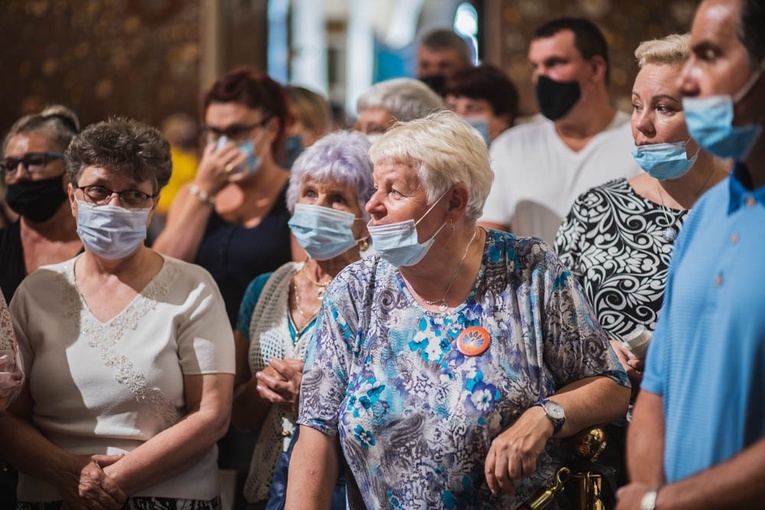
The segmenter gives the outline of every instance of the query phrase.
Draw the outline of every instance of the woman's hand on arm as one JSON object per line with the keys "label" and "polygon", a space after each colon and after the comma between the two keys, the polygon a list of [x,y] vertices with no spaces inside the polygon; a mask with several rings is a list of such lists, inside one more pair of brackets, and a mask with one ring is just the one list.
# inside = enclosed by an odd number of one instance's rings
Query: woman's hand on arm
{"label": "woman's hand on arm", "polygon": [[553,434],[554,427],[540,406],[534,406],[525,411],[512,425],[501,433],[492,442],[485,463],[485,476],[490,490],[495,494],[501,491],[507,494],[514,494],[515,490],[512,480],[534,475],[537,459],[542,452],[548,440]]}
{"label": "woman's hand on arm", "polygon": [[[553,435],[554,426],[540,406],[532,406],[522,413],[516,421],[493,440],[485,464],[485,473],[489,487],[493,492],[502,491],[510,494],[514,493],[512,480],[533,475],[536,469],[536,463],[547,442]],[[610,422],[625,415],[629,402],[630,390],[605,377],[590,377],[572,383],[562,388],[550,398],[564,409],[566,420],[562,428],[554,437],[558,438],[569,437],[588,427]]]}
{"label": "woman's hand on arm", "polygon": [[304,362],[297,359],[280,359],[272,358],[269,362],[269,366],[256,374],[258,385],[257,389],[262,398],[279,405],[292,412],[297,413],[298,409],[300,387]]}
{"label": "woman's hand on arm", "polygon": [[184,385],[187,414],[177,423],[158,434],[127,454],[117,462],[104,468],[104,472],[116,481],[128,495],[149,487],[184,472],[198,462],[228,430],[233,390],[233,374],[218,374],[190,375],[184,376]]}
{"label": "woman's hand on arm", "polygon": [[339,464],[341,457],[338,439],[306,426],[301,425],[298,440],[294,447],[290,462],[285,510],[311,510],[325,509],[330,507],[334,488],[338,474]]}

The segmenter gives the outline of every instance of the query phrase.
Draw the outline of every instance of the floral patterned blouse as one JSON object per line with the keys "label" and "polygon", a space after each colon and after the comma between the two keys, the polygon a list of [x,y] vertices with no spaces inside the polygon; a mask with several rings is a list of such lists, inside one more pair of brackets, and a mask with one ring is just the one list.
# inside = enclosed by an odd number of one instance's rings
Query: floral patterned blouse
{"label": "floral patterned blouse", "polygon": [[648,200],[636,193],[625,179],[617,179],[585,192],[575,202],[557,234],[555,248],[558,254],[582,285],[604,329],[616,338],[629,334],[640,324],[653,331],[662,305],[669,263],[674,242],[663,235],[668,226],[677,232],[685,221],[688,211],[667,208]]}
{"label": "floral patterned blouse", "polygon": [[[557,441],[550,441],[540,458],[536,474],[517,483],[517,496],[492,496],[484,479],[484,461],[492,440],[532,404],[574,381],[591,376],[606,376],[625,386],[629,384],[578,284],[547,244],[540,240],[489,230],[478,277],[465,303],[444,313],[429,312],[418,305],[407,289],[397,269],[376,256],[364,259],[343,270],[329,286],[309,350],[302,384],[299,423],[338,437],[367,508],[515,508],[543,485],[551,482],[561,459]],[[455,345],[461,332],[477,325],[490,334],[490,347],[480,355],[466,356]]]}

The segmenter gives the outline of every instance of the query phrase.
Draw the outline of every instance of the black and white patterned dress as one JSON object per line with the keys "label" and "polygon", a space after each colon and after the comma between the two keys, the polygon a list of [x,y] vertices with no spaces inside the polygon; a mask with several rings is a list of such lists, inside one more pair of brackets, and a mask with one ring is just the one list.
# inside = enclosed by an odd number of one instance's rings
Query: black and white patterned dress
{"label": "black and white patterned dress", "polygon": [[578,197],[556,235],[555,248],[563,261],[582,284],[602,326],[613,336],[622,336],[631,332],[640,324],[653,332],[663,300],[668,266],[674,244],[663,236],[669,226],[679,232],[688,212],[671,209],[642,198],[622,177],[591,189]]}

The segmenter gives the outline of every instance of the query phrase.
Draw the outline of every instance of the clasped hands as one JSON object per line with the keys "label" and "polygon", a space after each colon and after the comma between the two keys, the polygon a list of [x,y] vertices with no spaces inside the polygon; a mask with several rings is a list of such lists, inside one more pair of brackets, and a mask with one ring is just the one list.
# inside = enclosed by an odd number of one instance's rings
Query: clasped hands
{"label": "clasped hands", "polygon": [[514,480],[532,476],[536,470],[537,459],[544,449],[547,442],[553,435],[554,427],[540,406],[536,406],[528,409],[508,428],[497,436],[492,442],[485,463],[485,477],[490,490],[494,494],[501,492],[511,495],[515,493]]}
{"label": "clasped hands", "polygon": [[298,412],[300,386],[302,379],[303,361],[296,359],[285,359],[271,358],[267,367],[263,370],[255,374],[257,385],[257,390],[261,397],[268,401],[281,406],[285,409],[294,413]]}
{"label": "clasped hands", "polygon": [[67,472],[60,474],[61,480],[57,487],[63,498],[63,510],[85,509],[90,510],[121,510],[128,496],[123,492],[115,480],[107,475],[103,468],[110,466],[125,456],[121,455],[112,455],[73,456]]}

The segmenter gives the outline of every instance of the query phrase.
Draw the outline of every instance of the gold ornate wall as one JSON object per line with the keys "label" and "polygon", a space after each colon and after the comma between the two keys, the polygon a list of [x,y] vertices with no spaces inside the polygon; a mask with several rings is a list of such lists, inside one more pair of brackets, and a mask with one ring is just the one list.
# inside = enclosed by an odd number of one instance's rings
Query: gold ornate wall
{"label": "gold ornate wall", "polygon": [[181,110],[195,115],[198,101],[200,23],[198,2],[179,0],[1,0],[0,5],[0,94],[0,128],[4,132],[21,113],[38,110],[42,104],[60,102],[74,109],[85,124],[103,119],[109,115],[122,114],[157,124],[168,113]]}

